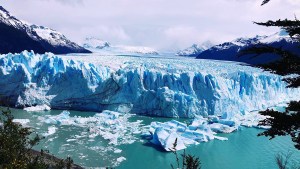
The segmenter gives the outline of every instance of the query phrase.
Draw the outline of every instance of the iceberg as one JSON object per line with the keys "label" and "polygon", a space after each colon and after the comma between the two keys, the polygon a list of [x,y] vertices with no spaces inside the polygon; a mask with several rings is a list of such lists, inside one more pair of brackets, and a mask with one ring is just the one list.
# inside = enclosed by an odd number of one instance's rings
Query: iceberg
{"label": "iceberg", "polygon": [[49,115],[47,116],[46,117],[44,121],[44,122],[48,124],[61,125],[70,125],[75,123],[71,120],[70,119],[70,112],[66,111],[63,111],[61,114],[54,116]]}
{"label": "iceberg", "polygon": [[188,146],[193,144],[197,145],[201,142],[207,142],[215,139],[222,140],[227,140],[227,138],[216,136],[217,133],[213,131],[217,131],[221,133],[226,133],[233,132],[236,128],[221,124],[217,123],[209,124],[207,119],[201,118],[199,119],[195,118],[189,126],[185,124],[178,121],[174,120],[167,122],[162,123],[160,122],[153,122],[148,126],[144,130],[142,133],[142,137],[147,138],[151,138],[151,143],[152,143],[160,147],[164,148],[165,151],[176,151],[184,149]]}
{"label": "iceberg", "polygon": [[[48,137],[46,136],[54,135],[52,134],[56,133],[57,129],[58,128],[54,126],[50,126],[49,128],[48,126],[48,132],[43,134],[43,136]],[[68,140],[67,141],[68,143]]]}
{"label": "iceberg", "polygon": [[31,112],[44,111],[48,111],[52,109],[47,105],[36,105],[38,106],[28,107],[24,108],[25,111]]}
{"label": "iceberg", "polygon": [[29,123],[30,123],[30,120],[28,119],[13,119],[14,124],[15,123],[22,124],[20,125],[25,126]]}
{"label": "iceberg", "polygon": [[[272,74],[259,69],[232,62],[213,61],[178,57],[176,58],[125,56],[100,56],[96,54],[86,55],[75,55],[59,56],[49,53],[41,55],[25,51],[17,54],[0,55],[0,99],[2,103],[14,107],[32,110],[31,106],[45,105],[53,109],[91,111],[101,112],[107,110],[123,113],[129,113],[152,116],[189,118],[193,118],[199,115],[205,117],[212,116],[225,116],[229,118],[236,114],[244,114],[276,105],[280,103],[298,99],[300,95],[300,89],[292,89],[286,88],[286,83],[282,81],[282,76]],[[231,121],[223,121],[225,125]]]}
{"label": "iceberg", "polygon": [[254,112],[243,115],[237,114],[233,116],[225,116],[221,117],[211,116],[205,118],[201,116],[196,116],[188,125],[184,123],[174,120],[162,123],[163,122],[153,122],[149,125],[145,126],[141,134],[142,138],[150,140],[150,142],[157,146],[162,147],[166,151],[174,151],[181,150],[186,148],[190,145],[196,145],[202,142],[207,142],[216,139],[216,140],[225,141],[229,139],[225,137],[218,136],[218,133],[231,133],[240,129],[241,126],[250,127],[254,127],[268,130],[269,126],[259,126],[258,122],[266,118],[266,117],[261,115],[257,112]]}

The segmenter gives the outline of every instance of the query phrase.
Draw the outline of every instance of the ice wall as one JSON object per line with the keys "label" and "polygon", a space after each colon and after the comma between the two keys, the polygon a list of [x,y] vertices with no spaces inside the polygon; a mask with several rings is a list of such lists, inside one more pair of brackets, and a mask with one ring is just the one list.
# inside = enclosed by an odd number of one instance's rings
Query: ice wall
{"label": "ice wall", "polygon": [[[7,104],[21,108],[39,105],[47,105],[53,109],[68,109],[100,112],[104,110],[109,110],[121,112],[128,112],[145,115],[171,117],[194,117],[195,114],[204,116],[211,115],[221,115],[225,113],[245,113],[275,105],[281,102],[299,98],[300,94],[300,89],[287,89],[286,84],[282,81],[282,77],[265,72],[263,72],[259,69],[238,65],[234,63],[224,63],[220,62],[213,67],[209,65],[205,62],[201,62],[201,70],[187,68],[194,64],[192,60],[187,66],[182,65],[170,67],[169,65],[163,68],[152,66],[156,63],[150,63],[134,64],[127,64],[125,68],[113,69],[100,63],[92,63],[80,61],[66,57],[56,56],[49,53],[44,55],[40,55],[25,51],[19,54],[0,55],[0,100],[3,104]],[[195,62],[195,67],[199,66]],[[238,68],[243,66],[243,70]],[[156,60],[158,65],[159,59]]]}

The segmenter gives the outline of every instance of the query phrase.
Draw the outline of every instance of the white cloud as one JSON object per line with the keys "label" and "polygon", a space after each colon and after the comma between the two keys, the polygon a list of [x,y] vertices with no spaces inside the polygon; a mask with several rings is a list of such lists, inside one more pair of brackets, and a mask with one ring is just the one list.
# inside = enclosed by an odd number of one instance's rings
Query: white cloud
{"label": "white cloud", "polygon": [[1,4],[19,18],[34,23],[50,27],[62,32],[68,36],[69,38],[78,42],[87,36],[93,35],[114,43],[119,43],[135,45],[145,45],[157,48],[183,48],[198,42],[209,40],[220,42],[242,36],[251,36],[260,33],[271,33],[277,29],[254,25],[252,21],[265,21],[270,19],[287,18],[293,18],[295,13],[298,17],[300,14],[299,8],[300,0],[273,0],[268,4],[264,6],[260,6],[262,0],[188,0],[184,1],[180,0],[21,0],[12,0],[8,1],[3,1]]}

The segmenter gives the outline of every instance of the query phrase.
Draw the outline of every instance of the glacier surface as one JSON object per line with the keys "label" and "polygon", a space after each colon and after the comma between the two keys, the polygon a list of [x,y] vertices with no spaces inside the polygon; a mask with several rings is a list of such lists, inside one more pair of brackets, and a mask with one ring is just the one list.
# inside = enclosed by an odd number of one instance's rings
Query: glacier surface
{"label": "glacier surface", "polygon": [[96,54],[57,56],[50,53],[41,55],[26,51],[16,54],[0,55],[0,102],[21,108],[43,105],[47,105],[52,109],[94,111],[100,112],[108,110],[124,113],[129,112],[144,115],[168,117],[177,117],[192,118],[199,114],[205,117],[212,115],[244,114],[256,110],[260,110],[287,101],[300,98],[300,89],[288,89],[280,76],[269,73],[259,69],[233,62],[198,60],[188,58],[149,56],[142,57],[132,56],[100,56]]}

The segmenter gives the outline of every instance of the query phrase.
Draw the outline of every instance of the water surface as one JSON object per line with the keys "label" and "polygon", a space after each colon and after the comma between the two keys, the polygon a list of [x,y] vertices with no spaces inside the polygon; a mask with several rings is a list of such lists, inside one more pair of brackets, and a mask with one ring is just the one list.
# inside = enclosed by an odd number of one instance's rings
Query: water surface
{"label": "water surface", "polygon": [[[88,132],[88,128],[84,128],[76,126],[56,126],[58,129],[54,134],[46,137],[39,146],[35,147],[38,150],[42,148],[47,149],[53,154],[59,157],[64,158],[69,155],[74,159],[75,163],[79,164],[88,168],[111,166],[117,166],[117,168],[127,168],[160,169],[171,168],[170,164],[176,164],[174,154],[165,152],[161,149],[140,138],[139,134],[136,134],[137,141],[132,144],[120,145],[115,146],[107,143],[109,142],[100,137],[90,138]],[[204,169],[265,169],[276,168],[275,161],[276,154],[281,153],[286,153],[290,150],[293,154],[292,159],[292,163],[296,163],[300,161],[300,152],[295,149],[289,137],[279,137],[270,141],[267,137],[257,137],[257,134],[263,131],[255,128],[242,128],[238,131],[230,134],[221,134],[220,136],[228,137],[229,141],[223,141],[215,140],[197,145],[191,146],[186,149],[187,153],[200,157]],[[48,115],[57,115],[63,111],[58,110],[54,110],[47,112],[37,112],[31,113],[21,110],[11,109],[15,117],[19,119],[30,119],[29,126],[35,128],[38,133],[47,133],[49,125],[41,122],[39,118]],[[166,118],[158,118],[134,116],[130,119],[131,121],[142,120],[144,125],[148,125],[153,121],[166,121],[171,120]],[[92,112],[84,112],[70,111],[72,116],[78,115],[87,117],[96,114]],[[122,162],[116,162],[123,157],[127,159]],[[178,152],[183,154],[183,151]]]}

